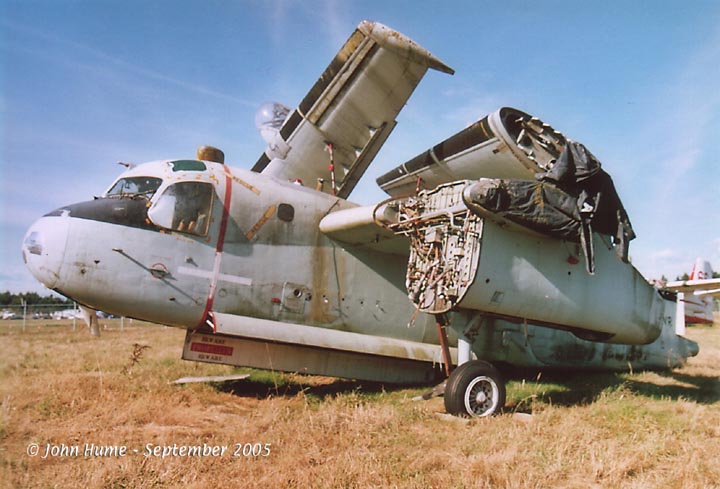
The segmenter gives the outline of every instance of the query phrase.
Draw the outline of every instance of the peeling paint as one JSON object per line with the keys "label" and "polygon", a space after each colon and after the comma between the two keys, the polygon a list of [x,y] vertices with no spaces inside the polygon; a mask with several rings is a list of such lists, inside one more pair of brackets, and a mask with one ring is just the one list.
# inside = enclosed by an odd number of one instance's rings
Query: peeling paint
{"label": "peeling paint", "polygon": [[252,227],[245,235],[245,236],[248,241],[252,241],[253,239],[265,224],[274,214],[276,210],[277,205],[270,205],[267,209],[263,215]]}
{"label": "peeling paint", "polygon": [[230,173],[230,176],[233,181],[253,192],[257,195],[260,195],[260,190],[256,187],[250,184]]}

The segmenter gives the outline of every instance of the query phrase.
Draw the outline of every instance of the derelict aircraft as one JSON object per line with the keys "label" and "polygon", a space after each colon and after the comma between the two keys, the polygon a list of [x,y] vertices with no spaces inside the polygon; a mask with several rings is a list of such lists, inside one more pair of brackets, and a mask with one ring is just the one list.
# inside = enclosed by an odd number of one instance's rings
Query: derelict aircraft
{"label": "derelict aircraft", "polygon": [[680,313],[684,314],[686,323],[701,324],[712,324],[714,320],[713,313],[714,299],[720,296],[720,278],[712,278],[714,274],[708,261],[698,258],[695,263],[688,279],[667,282],[663,287],[678,293],[678,303],[681,309]]}
{"label": "derelict aircraft", "polygon": [[453,74],[453,70],[407,37],[378,23],[362,21],[294,112],[274,103],[261,107],[256,122],[269,145],[250,171],[227,166],[221,150],[202,146],[196,159],[155,161],[126,169],[101,197],[50,211],[31,226],[23,242],[23,257],[32,274],[47,287],[82,304],[93,322],[97,310],[187,329],[183,359],[390,383],[432,383],[449,374],[444,391],[447,412],[480,417],[498,412],[505,403],[505,383],[496,365],[574,368],[673,368],[698,351],[697,344],[682,337],[683,325],[674,293],[652,287],[628,261],[628,243],[635,235],[609,176],[587,149],[536,118],[513,108],[502,108],[376,179],[389,198],[373,206],[360,206],[346,200],[395,126],[396,116],[428,69]]}

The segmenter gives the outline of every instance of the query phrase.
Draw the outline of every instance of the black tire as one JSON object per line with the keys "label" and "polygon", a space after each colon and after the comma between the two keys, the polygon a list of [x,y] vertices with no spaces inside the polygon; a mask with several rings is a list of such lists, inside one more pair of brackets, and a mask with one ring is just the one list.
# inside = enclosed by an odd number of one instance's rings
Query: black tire
{"label": "black tire", "polygon": [[504,407],[506,396],[505,382],[497,369],[487,361],[474,360],[465,363],[455,369],[448,378],[444,395],[445,410],[450,414],[459,416],[482,417],[497,414]]}

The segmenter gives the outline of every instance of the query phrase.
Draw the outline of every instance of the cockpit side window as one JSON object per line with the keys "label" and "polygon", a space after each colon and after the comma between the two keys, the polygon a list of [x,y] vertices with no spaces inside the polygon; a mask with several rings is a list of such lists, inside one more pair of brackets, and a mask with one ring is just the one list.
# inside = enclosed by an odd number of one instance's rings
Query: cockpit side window
{"label": "cockpit side window", "polygon": [[152,197],[162,183],[162,179],[155,177],[129,177],[119,179],[105,195],[107,197],[124,197],[143,196],[149,199]]}
{"label": "cockpit side window", "polygon": [[212,184],[199,182],[180,182],[167,187],[148,212],[148,216],[157,226],[176,231],[203,236],[207,234],[214,194]]}

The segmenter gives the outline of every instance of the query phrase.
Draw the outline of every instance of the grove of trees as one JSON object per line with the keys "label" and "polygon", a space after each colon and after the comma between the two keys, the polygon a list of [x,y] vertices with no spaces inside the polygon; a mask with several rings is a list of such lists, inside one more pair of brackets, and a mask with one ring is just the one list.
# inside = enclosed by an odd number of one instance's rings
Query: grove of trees
{"label": "grove of trees", "polygon": [[28,306],[38,304],[71,305],[74,303],[67,299],[49,295],[45,296],[42,296],[35,292],[18,293],[18,294],[7,291],[3,292],[0,292],[0,307],[5,306],[19,306],[23,304],[23,299]]}

